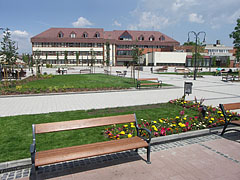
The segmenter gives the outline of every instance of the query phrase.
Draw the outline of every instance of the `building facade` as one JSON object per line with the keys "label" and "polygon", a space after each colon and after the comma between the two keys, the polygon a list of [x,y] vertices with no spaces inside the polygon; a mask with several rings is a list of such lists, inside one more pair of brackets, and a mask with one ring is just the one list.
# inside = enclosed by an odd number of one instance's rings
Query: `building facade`
{"label": "building facade", "polygon": [[[164,52],[170,52],[174,50],[174,46],[180,45],[180,43],[166,35],[160,32],[154,31],[136,31],[124,30],[104,31],[104,29],[96,28],[51,28],[31,38],[33,57],[41,60],[43,64],[72,64],[93,65],[91,64],[99,65],[106,64],[107,57],[109,61],[110,66],[126,66],[132,62],[132,49],[136,46],[143,50],[143,53],[146,53],[155,51]],[[143,65],[150,65],[146,61]]]}

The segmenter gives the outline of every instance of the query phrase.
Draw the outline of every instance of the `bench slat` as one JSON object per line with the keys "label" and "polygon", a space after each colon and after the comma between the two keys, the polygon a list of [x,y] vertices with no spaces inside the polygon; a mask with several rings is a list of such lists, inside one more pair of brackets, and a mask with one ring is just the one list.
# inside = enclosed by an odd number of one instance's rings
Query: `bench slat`
{"label": "bench slat", "polygon": [[162,83],[141,83],[141,85],[160,85]]}
{"label": "bench slat", "polygon": [[158,78],[140,78],[142,79],[137,79],[137,81],[143,81],[154,80],[158,80]]}
{"label": "bench slat", "polygon": [[104,117],[88,119],[78,120],[68,121],[68,123],[64,122],[58,122],[39,124],[35,124],[35,133],[38,134],[45,133],[62,131],[67,130],[71,130],[85,128],[103,126],[115,124],[120,124],[124,123],[135,122],[135,118],[134,114],[129,114],[127,115],[122,115],[116,116]]}
{"label": "bench slat", "polygon": [[228,104],[223,104],[225,110],[233,110],[240,109],[240,103],[232,103]]}
{"label": "bench slat", "polygon": [[145,147],[147,147],[148,143],[142,139],[138,137],[131,137],[133,138],[128,138],[124,139],[116,140],[109,141],[96,143],[83,145],[64,148],[57,149],[38,152],[36,152],[36,155],[35,166],[39,166],[56,163],[71,160],[96,156],[107,154],[124,151],[134,149]]}

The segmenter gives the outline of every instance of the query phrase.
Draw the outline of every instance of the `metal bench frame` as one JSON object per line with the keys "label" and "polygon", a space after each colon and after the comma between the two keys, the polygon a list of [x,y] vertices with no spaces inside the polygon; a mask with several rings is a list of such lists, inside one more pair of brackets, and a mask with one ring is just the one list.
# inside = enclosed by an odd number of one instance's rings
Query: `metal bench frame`
{"label": "metal bench frame", "polygon": [[226,130],[229,124],[230,125],[240,126],[240,120],[235,120],[237,121],[231,120],[235,118],[240,118],[240,116],[239,115],[231,116],[231,117],[227,115],[226,110],[231,110],[240,109],[240,103],[232,103],[228,104],[219,104],[219,106],[224,116],[225,123],[223,129],[221,133],[221,137],[225,132],[234,130],[235,131],[239,131],[240,133],[240,130],[234,129],[232,129]]}

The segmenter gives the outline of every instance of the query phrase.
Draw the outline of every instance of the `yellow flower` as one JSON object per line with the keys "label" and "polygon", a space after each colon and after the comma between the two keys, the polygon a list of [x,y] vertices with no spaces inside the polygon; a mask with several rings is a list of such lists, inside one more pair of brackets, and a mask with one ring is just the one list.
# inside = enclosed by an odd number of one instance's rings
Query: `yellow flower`
{"label": "yellow flower", "polygon": [[176,116],[176,119],[179,119],[179,116]]}
{"label": "yellow flower", "polygon": [[132,136],[132,134],[128,134],[128,138],[131,138]]}
{"label": "yellow flower", "polygon": [[163,120],[160,119],[159,122],[162,123],[163,123]]}
{"label": "yellow flower", "polygon": [[176,124],[172,124],[172,126],[176,126]]}
{"label": "yellow flower", "polygon": [[218,114],[219,112],[219,114],[223,112],[219,111],[217,111]]}
{"label": "yellow flower", "polygon": [[155,123],[157,123],[157,121],[152,121]]}
{"label": "yellow flower", "polygon": [[125,132],[123,131],[121,131],[120,134],[125,135]]}
{"label": "yellow flower", "polygon": [[205,117],[205,119],[208,119],[208,117]]}
{"label": "yellow flower", "polygon": [[221,114],[220,116],[223,117],[225,115]]}
{"label": "yellow flower", "polygon": [[131,128],[135,128],[135,125],[131,125]]}
{"label": "yellow flower", "polygon": [[186,117],[184,117],[183,120],[186,120]]}
{"label": "yellow flower", "polygon": [[212,121],[209,121],[209,123],[212,123]]}
{"label": "yellow flower", "polygon": [[211,118],[212,122],[214,119],[215,118]]}
{"label": "yellow flower", "polygon": [[124,125],[125,128],[129,126],[128,125]]}

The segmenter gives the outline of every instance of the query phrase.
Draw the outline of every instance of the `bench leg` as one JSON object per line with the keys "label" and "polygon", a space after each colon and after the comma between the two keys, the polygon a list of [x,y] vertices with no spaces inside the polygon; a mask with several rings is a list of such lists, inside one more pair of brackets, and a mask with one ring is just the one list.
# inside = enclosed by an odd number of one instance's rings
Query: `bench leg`
{"label": "bench leg", "polygon": [[227,128],[228,124],[225,124],[221,133],[221,137],[225,132],[226,128]]}
{"label": "bench leg", "polygon": [[135,152],[138,152],[138,149],[135,149]]}
{"label": "bench leg", "polygon": [[150,157],[150,150],[151,152],[150,147],[150,143],[149,146],[147,148],[147,164],[151,164]]}
{"label": "bench leg", "polygon": [[37,169],[33,163],[32,166],[30,174],[30,180],[34,180],[38,178],[36,177],[37,175]]}

